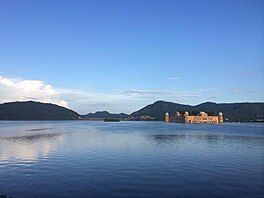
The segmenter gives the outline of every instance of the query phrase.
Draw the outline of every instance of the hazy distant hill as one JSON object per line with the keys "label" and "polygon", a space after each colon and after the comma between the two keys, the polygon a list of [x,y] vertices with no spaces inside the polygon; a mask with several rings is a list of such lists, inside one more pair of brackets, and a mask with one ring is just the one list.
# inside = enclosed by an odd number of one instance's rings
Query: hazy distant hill
{"label": "hazy distant hill", "polygon": [[123,113],[117,114],[112,114],[106,111],[98,111],[94,113],[85,114],[87,115],[82,115],[82,118],[89,119],[116,119],[114,118],[119,119],[124,119],[128,118],[128,115]]}
{"label": "hazy distant hill", "polygon": [[[209,102],[204,103],[194,106],[162,101],[158,101],[145,107],[129,115],[123,113],[117,114],[112,114],[106,111],[99,111],[95,113],[90,113],[86,115],[82,115],[82,118],[87,119],[126,119],[130,118],[132,120],[164,120],[164,112],[169,112],[171,116],[177,111],[183,112],[188,111],[192,115],[197,115],[200,111],[204,111],[211,115],[216,115],[221,111],[224,115],[225,121],[242,122],[264,122],[264,103],[228,103],[220,104]],[[0,104],[0,120],[70,120],[79,119],[79,114],[69,109],[56,105],[52,104],[29,101],[27,102],[12,102],[8,103]]]}
{"label": "hazy distant hill", "polygon": [[187,111],[191,114],[196,115],[201,111],[205,111],[210,115],[216,115],[221,111],[224,115],[225,121],[242,122],[264,122],[264,103],[226,103],[220,104],[209,102],[203,103],[195,106],[178,104],[179,103],[168,102],[162,101],[158,101],[145,107],[131,114],[130,117],[134,119],[139,119],[143,116],[149,116],[157,120],[164,120],[164,112],[168,112],[172,115],[174,115],[176,111],[183,112]]}
{"label": "hazy distant hill", "polygon": [[12,102],[8,103],[0,104],[0,120],[70,120],[77,119],[79,118],[79,114],[71,110],[57,105],[47,103],[43,103],[37,102],[30,101],[26,102]]}

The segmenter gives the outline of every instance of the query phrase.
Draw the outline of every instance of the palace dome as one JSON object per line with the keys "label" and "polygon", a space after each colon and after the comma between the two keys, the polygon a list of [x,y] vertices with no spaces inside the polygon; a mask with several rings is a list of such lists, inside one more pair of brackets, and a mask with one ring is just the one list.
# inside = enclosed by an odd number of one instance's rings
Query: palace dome
{"label": "palace dome", "polygon": [[201,116],[209,116],[204,112],[202,111],[198,114]]}

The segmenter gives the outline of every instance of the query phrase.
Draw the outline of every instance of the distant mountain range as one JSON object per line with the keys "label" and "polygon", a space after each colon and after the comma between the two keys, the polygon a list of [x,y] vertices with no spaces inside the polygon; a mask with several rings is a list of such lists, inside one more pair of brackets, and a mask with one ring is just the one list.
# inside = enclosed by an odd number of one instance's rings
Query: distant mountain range
{"label": "distant mountain range", "polygon": [[98,111],[94,113],[85,114],[87,115],[82,115],[81,117],[85,119],[126,119],[130,116],[124,113],[116,114],[112,114],[106,111]]}
{"label": "distant mountain range", "polygon": [[218,115],[219,111],[223,113],[225,121],[236,122],[264,122],[264,103],[225,103],[219,104],[211,102],[208,102],[193,106],[189,105],[185,105],[171,102],[158,101],[145,107],[131,114],[129,118],[136,120],[142,120],[146,115],[154,120],[164,120],[164,116],[165,112],[171,113],[169,114],[174,115],[176,111],[182,112],[188,111],[192,115],[197,115],[200,111],[204,111],[211,115]]}
{"label": "distant mountain range", "polygon": [[164,120],[164,116],[165,112],[169,112],[172,115],[174,115],[176,111],[182,112],[188,111],[192,115],[197,115],[200,111],[204,111],[211,115],[216,115],[220,112],[223,112],[225,121],[236,122],[264,122],[264,103],[226,103],[220,104],[209,102],[204,103],[194,106],[162,101],[158,101],[128,115],[123,113],[117,114],[112,114],[106,111],[99,111],[94,113],[90,113],[85,115],[80,115],[76,112],[72,110],[53,104],[29,101],[27,102],[12,102],[8,103],[0,104],[0,120],[75,120],[79,119],[96,120],[110,119],[131,120],[156,120],[160,121]]}
{"label": "distant mountain range", "polygon": [[0,104],[0,120],[72,120],[77,119],[79,118],[79,114],[72,110],[53,104],[36,102],[30,101],[26,101],[28,102],[12,102],[8,103]]}

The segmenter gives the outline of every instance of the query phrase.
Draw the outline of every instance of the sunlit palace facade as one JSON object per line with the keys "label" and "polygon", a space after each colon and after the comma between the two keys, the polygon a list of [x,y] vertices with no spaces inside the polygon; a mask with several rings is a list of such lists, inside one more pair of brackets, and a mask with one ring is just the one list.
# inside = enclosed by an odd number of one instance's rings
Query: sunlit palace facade
{"label": "sunlit palace facade", "polygon": [[169,113],[165,113],[165,122],[183,123],[211,123],[215,124],[222,123],[223,121],[223,115],[221,112],[217,115],[219,116],[210,116],[204,112],[203,111],[198,114],[197,116],[189,115],[190,114],[186,111],[183,115],[178,112],[176,112],[174,116],[170,116]]}

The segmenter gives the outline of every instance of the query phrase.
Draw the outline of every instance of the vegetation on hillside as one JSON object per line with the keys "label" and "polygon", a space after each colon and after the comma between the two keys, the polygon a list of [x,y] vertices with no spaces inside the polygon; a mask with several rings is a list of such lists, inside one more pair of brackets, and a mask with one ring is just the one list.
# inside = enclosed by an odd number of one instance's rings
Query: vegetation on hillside
{"label": "vegetation on hillside", "polygon": [[[224,115],[224,120],[232,122],[264,122],[264,103],[226,103],[220,104],[209,102],[204,103],[194,106],[162,101],[157,101],[129,115],[123,113],[117,114],[112,114],[106,111],[99,111],[95,113],[90,113],[86,115],[80,116],[84,119],[88,119],[103,120],[107,119],[130,120],[164,120],[164,113],[169,111],[170,115],[174,115],[177,110],[181,113],[188,111],[190,115],[197,115],[200,111],[204,111],[211,115],[217,115],[221,111]],[[0,104],[0,120],[72,120],[79,119],[80,115],[77,113],[67,108],[52,104],[29,101],[27,102],[15,102]]]}
{"label": "vegetation on hillside", "polygon": [[15,102],[0,104],[0,120],[72,120],[77,119],[79,118],[79,114],[69,109],[53,104],[36,102],[30,101],[26,101],[28,102]]}
{"label": "vegetation on hillside", "polygon": [[226,103],[220,104],[209,102],[203,103],[195,106],[178,104],[179,103],[168,102],[162,101],[158,101],[145,107],[131,114],[130,116],[132,119],[136,119],[145,115],[151,116],[157,120],[164,120],[164,116],[165,112],[169,112],[170,115],[174,115],[176,111],[182,112],[188,111],[192,115],[197,115],[200,111],[204,111],[211,115],[218,115],[219,112],[223,112],[225,121],[236,122],[264,122],[264,103]]}
{"label": "vegetation on hillside", "polygon": [[128,118],[128,115],[123,113],[117,114],[113,114],[106,111],[98,111],[94,113],[85,114],[87,115],[82,115],[82,118],[89,119],[124,119]]}

